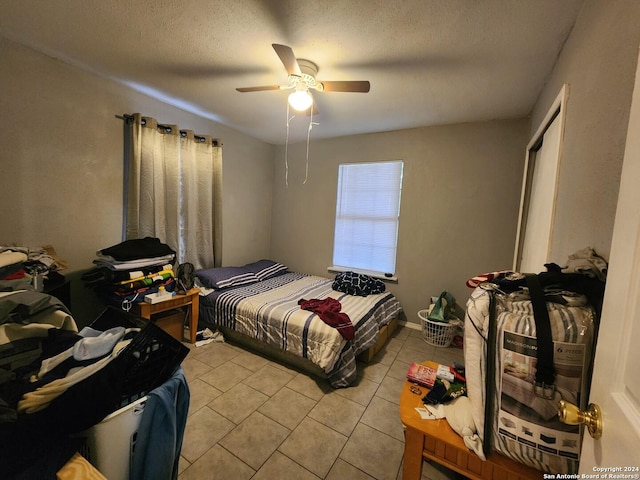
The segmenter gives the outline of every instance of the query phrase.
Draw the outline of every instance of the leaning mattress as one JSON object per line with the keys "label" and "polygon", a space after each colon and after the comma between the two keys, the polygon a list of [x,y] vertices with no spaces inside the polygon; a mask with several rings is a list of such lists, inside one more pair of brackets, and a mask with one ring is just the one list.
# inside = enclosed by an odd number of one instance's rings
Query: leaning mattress
{"label": "leaning mattress", "polygon": [[[475,288],[467,302],[464,350],[468,396],[471,401],[473,417],[479,436],[495,450],[506,456],[537,469],[552,473],[577,473],[582,434],[580,427],[562,424],[557,417],[557,402],[562,399],[584,408],[586,403],[587,383],[592,356],[595,314],[583,295],[572,296],[570,306],[547,302],[554,346],[554,366],[557,373],[555,389],[550,399],[535,396],[533,389],[536,360],[536,328],[531,301],[527,293],[517,292],[509,294],[491,293],[481,288]],[[487,359],[487,345],[489,340],[490,300],[493,294],[496,304],[496,354],[494,359]],[[485,424],[486,403],[493,405],[489,421]],[[494,362],[493,368],[488,370],[488,362]],[[487,383],[491,397],[487,399]],[[491,379],[488,374],[491,369],[494,373]],[[485,425],[489,426],[490,431],[485,432]]]}

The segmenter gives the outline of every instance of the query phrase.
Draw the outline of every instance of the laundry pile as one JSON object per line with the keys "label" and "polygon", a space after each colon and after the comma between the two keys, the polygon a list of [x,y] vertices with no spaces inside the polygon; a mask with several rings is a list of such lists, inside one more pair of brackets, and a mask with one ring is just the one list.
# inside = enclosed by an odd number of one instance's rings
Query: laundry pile
{"label": "laundry pile", "polygon": [[127,240],[118,244],[98,251],[93,262],[96,266],[81,276],[86,287],[92,287],[107,304],[113,305],[128,311],[133,303],[141,302],[147,294],[156,293],[162,288],[169,293],[177,289],[173,267],[176,258],[175,251],[157,238],[146,237],[144,238]]}
{"label": "laundry pile", "polygon": [[[11,377],[0,383],[0,443],[3,447],[3,459],[0,463],[0,478],[56,478],[55,473],[78,448],[78,439],[71,436],[98,423],[110,413],[154,391],[173,376],[190,350],[151,322],[141,328],[116,314],[106,313],[91,324],[78,331],[74,324],[67,326],[72,328],[50,328],[42,341],[41,353],[33,360],[10,371]],[[188,405],[188,388],[184,380],[184,388],[186,396],[183,405]],[[167,426],[164,430],[154,431],[154,436],[172,431]],[[47,296],[37,292],[25,292],[37,296]],[[27,331],[29,325],[20,326]],[[166,415],[163,420],[171,424]]]}
{"label": "laundry pile", "polygon": [[85,327],[78,333],[60,331],[47,339],[47,349],[50,356],[42,359],[39,370],[31,376],[28,386],[17,404],[17,413],[34,413],[44,409],[71,387],[103,368],[125,348],[139,330],[122,327],[115,327],[103,332],[89,327]]}
{"label": "laundry pile", "polygon": [[[14,370],[29,363],[39,356],[42,350],[41,343],[49,334],[49,329],[58,329],[76,332],[77,326],[66,306],[56,298],[46,294],[26,289],[0,292],[0,390],[5,382],[14,378]],[[2,416],[2,410],[0,401],[0,419]]]}
{"label": "laundry pile", "polygon": [[42,286],[42,281],[50,275],[57,274],[58,271],[63,269],[67,266],[62,261],[57,258],[55,250],[50,246],[41,247],[7,246],[0,246],[0,289],[6,291],[20,289],[28,289],[41,290]]}
{"label": "laundry pile", "polygon": [[[437,364],[433,361],[431,366],[413,363],[411,364],[407,373],[407,380],[414,384],[409,388],[411,392],[417,395],[423,395],[422,400],[423,406],[415,409],[423,420],[429,420],[446,419],[450,427],[461,436],[466,446],[477,454],[482,460],[486,460],[482,447],[482,442],[477,432],[472,413],[472,408],[467,393],[465,371],[465,366],[456,362],[449,366]],[[421,388],[427,387],[426,395]]]}

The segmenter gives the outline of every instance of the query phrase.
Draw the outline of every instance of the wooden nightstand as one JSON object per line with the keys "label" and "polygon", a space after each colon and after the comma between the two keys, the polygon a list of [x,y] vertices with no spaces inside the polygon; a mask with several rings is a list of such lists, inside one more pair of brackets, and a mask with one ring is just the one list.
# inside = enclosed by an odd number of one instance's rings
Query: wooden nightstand
{"label": "wooden nightstand", "polygon": [[[436,462],[472,480],[538,480],[543,478],[543,472],[539,471],[494,452],[489,453],[486,462],[482,460],[464,444],[462,437],[452,430],[446,419],[432,420],[422,420],[415,407],[423,407],[422,398],[430,390],[419,386],[420,393],[416,394],[411,391],[412,382],[406,381],[400,397],[400,419],[405,428],[405,436],[403,468],[403,480],[419,480],[422,475],[423,459]],[[437,369],[438,364],[431,361],[426,361],[421,364]]]}
{"label": "wooden nightstand", "polygon": [[[185,307],[189,318],[190,338],[190,343],[195,343],[198,324],[199,308],[199,289],[193,289],[182,295],[178,294],[168,299],[154,304],[143,302],[134,304],[133,311],[138,315],[143,318],[151,320],[152,315],[158,314]],[[159,326],[176,338],[181,332],[184,336],[184,318],[178,318],[179,326],[176,325],[176,320],[173,316],[167,317],[168,323],[163,323],[161,318],[158,323]],[[182,337],[178,340],[182,342]]]}

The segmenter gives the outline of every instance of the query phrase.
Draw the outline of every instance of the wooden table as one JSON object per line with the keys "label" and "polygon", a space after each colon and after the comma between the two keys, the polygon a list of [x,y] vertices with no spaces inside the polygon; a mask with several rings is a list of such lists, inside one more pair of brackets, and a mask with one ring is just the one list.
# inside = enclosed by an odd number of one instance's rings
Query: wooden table
{"label": "wooden table", "polygon": [[169,299],[153,304],[145,302],[135,303],[134,310],[140,317],[151,320],[151,315],[187,306],[188,310],[190,331],[190,342],[195,344],[198,325],[199,307],[199,289],[192,289],[183,294],[179,294],[169,297]]}
{"label": "wooden table", "polygon": [[56,474],[56,480],[107,480],[105,476],[101,474],[98,470],[83,457],[79,453],[75,453],[72,457]]}
{"label": "wooden table", "polygon": [[[504,480],[534,479],[539,480],[544,476],[541,472],[521,464],[494,452],[489,455],[486,461],[481,460],[477,455],[466,447],[461,437],[451,429],[446,419],[436,420],[423,420],[414,408],[422,406],[422,398],[429,390],[421,386],[421,395],[414,394],[410,390],[411,383],[407,381],[403,387],[400,400],[400,416],[405,429],[405,443],[403,473],[403,480],[421,480],[423,458],[434,461],[471,479],[478,480],[498,479]],[[436,367],[438,363],[426,361],[424,365]]]}

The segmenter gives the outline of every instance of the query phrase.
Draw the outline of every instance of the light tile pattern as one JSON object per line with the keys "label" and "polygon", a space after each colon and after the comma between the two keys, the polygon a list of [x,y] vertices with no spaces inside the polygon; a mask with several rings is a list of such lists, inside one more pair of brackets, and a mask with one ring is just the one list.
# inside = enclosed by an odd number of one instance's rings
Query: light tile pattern
{"label": "light tile pattern", "polygon": [[[180,462],[179,480],[197,479],[252,480],[284,478],[308,480],[326,479],[400,480],[405,435],[399,417],[399,397],[410,362],[429,360],[450,364],[454,361],[463,362],[463,351],[454,347],[438,348],[424,342],[421,331],[401,326],[371,364],[358,364],[358,381],[356,386],[343,389],[332,389],[326,380],[316,378],[232,344],[212,343],[199,348],[189,345],[191,352],[183,363],[191,393],[191,402]],[[424,462],[423,479],[445,480],[458,478],[456,474],[437,465]]]}

